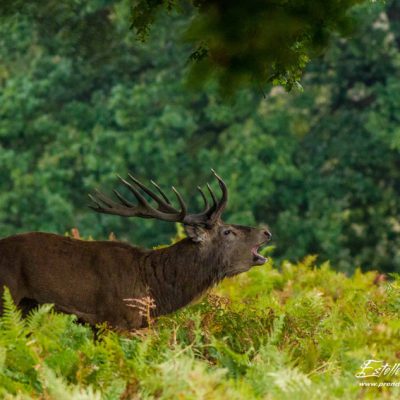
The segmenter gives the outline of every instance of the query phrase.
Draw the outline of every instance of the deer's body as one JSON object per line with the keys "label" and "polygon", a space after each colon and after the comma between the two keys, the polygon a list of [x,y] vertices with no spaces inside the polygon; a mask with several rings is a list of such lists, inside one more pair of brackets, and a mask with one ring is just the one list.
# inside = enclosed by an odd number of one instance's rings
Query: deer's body
{"label": "deer's body", "polygon": [[123,299],[145,295],[145,285],[139,272],[139,265],[145,256],[145,252],[120,242],[108,241],[82,241],[51,234],[34,232],[10,237],[0,240],[0,285],[8,287],[16,303],[25,303],[26,300],[39,303],[53,303],[58,310],[75,314],[81,319],[92,324],[107,321],[112,325],[136,326],[140,325],[138,312],[124,304]]}
{"label": "deer's body", "polygon": [[[253,265],[260,265],[266,260],[255,251],[261,244],[269,240],[271,234],[266,230],[222,223],[219,214],[224,207],[216,203],[202,214],[195,214],[186,219],[183,212],[171,214],[172,206],[166,205],[152,192],[145,190],[159,205],[159,211],[142,202],[153,213],[158,212],[162,218],[181,218],[189,237],[171,246],[155,250],[141,249],[120,241],[83,241],[48,233],[33,232],[0,239],[0,288],[7,286],[16,304],[27,310],[36,304],[53,303],[57,310],[77,315],[83,321],[92,324],[107,322],[112,326],[125,329],[139,328],[145,325],[147,321],[138,308],[128,306],[126,299],[142,299],[149,296],[156,303],[152,315],[163,315],[181,308],[203,293],[208,288],[222,279],[248,270]],[[100,199],[107,207],[95,209],[101,212],[116,213],[116,204],[102,195]],[[118,214],[137,213],[137,208],[123,199],[124,209],[118,209]],[[209,215],[218,215],[211,225]]]}

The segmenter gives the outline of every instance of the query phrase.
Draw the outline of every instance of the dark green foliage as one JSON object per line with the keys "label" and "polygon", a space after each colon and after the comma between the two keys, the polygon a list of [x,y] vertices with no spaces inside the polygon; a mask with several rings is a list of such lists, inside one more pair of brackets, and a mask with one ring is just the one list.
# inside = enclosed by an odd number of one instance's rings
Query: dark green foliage
{"label": "dark green foliage", "polygon": [[[397,362],[400,325],[398,321],[400,285],[398,273],[391,281],[378,280],[376,272],[362,273],[358,270],[351,278],[332,270],[327,263],[316,267],[314,257],[307,257],[299,264],[283,263],[278,271],[268,264],[226,281],[199,303],[153,322],[150,328],[134,332],[115,333],[102,326],[95,340],[89,327],[76,324],[74,317],[55,313],[50,305],[43,305],[23,321],[7,290],[4,295],[5,313],[0,319],[0,397],[17,394],[23,398],[47,398],[60,400],[153,398],[166,399],[298,399],[306,397],[313,399],[354,399],[399,398],[399,387],[361,388],[355,375],[367,359],[383,360],[392,366]],[[367,382],[395,382],[396,377],[363,379]]]}
{"label": "dark green foliage", "polygon": [[363,0],[325,0],[303,1],[296,0],[264,1],[260,0],[240,1],[217,1],[193,0],[188,2],[172,0],[140,0],[134,4],[132,25],[137,31],[140,38],[144,39],[148,34],[150,25],[154,24],[156,12],[163,8],[183,10],[188,13],[189,4],[193,6],[193,16],[185,33],[185,39],[197,47],[190,56],[194,62],[191,72],[194,82],[203,84],[211,77],[216,78],[222,90],[230,94],[242,86],[263,86],[267,83],[280,84],[290,90],[294,85],[298,85],[305,67],[310,60],[326,49],[333,32],[349,33],[352,21],[348,14],[350,8]]}

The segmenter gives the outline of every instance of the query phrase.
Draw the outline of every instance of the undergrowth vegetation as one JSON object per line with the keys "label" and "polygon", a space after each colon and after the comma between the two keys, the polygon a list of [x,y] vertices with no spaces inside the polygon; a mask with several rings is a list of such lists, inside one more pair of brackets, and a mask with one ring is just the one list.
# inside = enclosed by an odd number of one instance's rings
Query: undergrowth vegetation
{"label": "undergrowth vegetation", "polygon": [[311,399],[399,398],[400,387],[360,387],[359,382],[400,382],[400,372],[377,378],[357,378],[363,371],[361,367],[368,359],[394,367],[400,358],[400,277],[396,274],[387,279],[375,272],[362,273],[358,270],[350,277],[334,271],[327,263],[318,266],[314,257],[310,256],[297,264],[285,262],[278,266],[267,264],[219,285],[201,301],[172,315],[150,322],[149,328],[134,332],[115,332],[102,326],[95,335],[89,327],[76,323],[73,316],[56,313],[50,305],[44,305],[23,320],[8,291],[4,291],[5,313],[1,318],[0,337],[0,397],[8,399],[55,399],[59,400],[102,399]]}

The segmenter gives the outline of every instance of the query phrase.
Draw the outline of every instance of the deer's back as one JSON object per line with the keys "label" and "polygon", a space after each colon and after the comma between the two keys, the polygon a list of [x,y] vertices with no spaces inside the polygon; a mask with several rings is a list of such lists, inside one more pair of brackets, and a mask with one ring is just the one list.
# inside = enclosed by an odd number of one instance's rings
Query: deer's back
{"label": "deer's back", "polygon": [[33,232],[0,239],[0,285],[9,287],[14,298],[17,302],[23,298],[30,298],[35,300],[39,303],[53,303],[61,309],[72,312],[78,310],[82,313],[97,314],[110,312],[125,298],[141,292],[143,288],[140,270],[140,261],[144,251],[121,242],[113,241],[83,241],[47,233]]}

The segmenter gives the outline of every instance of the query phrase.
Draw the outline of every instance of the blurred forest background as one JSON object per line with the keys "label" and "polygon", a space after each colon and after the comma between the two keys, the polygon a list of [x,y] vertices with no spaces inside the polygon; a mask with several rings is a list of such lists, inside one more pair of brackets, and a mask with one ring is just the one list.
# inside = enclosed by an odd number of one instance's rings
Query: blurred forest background
{"label": "blurred forest background", "polygon": [[210,168],[214,168],[230,186],[230,202],[224,220],[246,224],[268,223],[274,235],[275,258],[297,259],[311,253],[330,260],[342,270],[351,272],[353,267],[376,268],[385,271],[400,271],[400,53],[400,7],[397,1],[369,3],[355,8],[356,30],[350,39],[335,38],[325,55],[310,64],[302,81],[304,91],[287,93],[279,87],[264,91],[242,90],[228,102],[222,100],[212,83],[205,90],[191,91],[184,86],[188,49],[179,39],[188,22],[185,16],[160,14],[147,42],[141,45],[130,28],[130,7],[128,1],[88,0],[84,2],[43,0],[24,5],[20,13],[2,13],[0,31],[0,237],[35,230],[63,233],[76,226],[85,237],[106,238],[112,230],[120,239],[147,246],[168,243],[176,228],[172,224],[100,215],[89,210],[87,195],[93,188],[101,188],[108,193],[117,185],[116,173],[125,176],[129,171],[144,181],[155,180],[163,187],[176,186],[193,209],[202,205],[195,188],[211,179]]}

